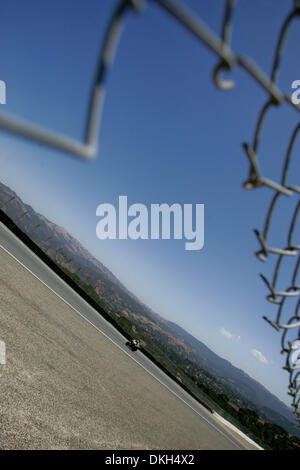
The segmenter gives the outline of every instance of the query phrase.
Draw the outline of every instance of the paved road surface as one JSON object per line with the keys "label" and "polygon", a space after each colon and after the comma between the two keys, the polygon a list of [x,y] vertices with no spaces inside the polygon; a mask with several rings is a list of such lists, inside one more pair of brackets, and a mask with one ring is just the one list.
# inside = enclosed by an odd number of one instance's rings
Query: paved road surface
{"label": "paved road surface", "polygon": [[[24,294],[29,304],[33,304],[41,317],[52,312],[55,316],[61,310],[64,322],[69,315],[70,334],[75,324],[79,322],[81,331],[93,336],[93,340],[84,340],[93,342],[95,333],[100,350],[98,354],[106,355],[108,362],[108,369],[104,367],[96,372],[101,375],[104,383],[111,380],[107,387],[116,385],[109,393],[111,400],[110,406],[118,408],[118,403],[113,401],[118,399],[117,389],[124,390],[129,386],[127,399],[131,400],[130,395],[135,397],[135,402],[120,412],[125,413],[122,419],[131,423],[133,414],[138,424],[139,434],[133,443],[130,437],[126,440],[129,431],[120,426],[115,428],[111,421],[107,425],[113,428],[116,435],[110,442],[97,441],[96,436],[89,442],[86,437],[86,430],[82,430],[83,440],[83,448],[126,448],[157,448],[238,449],[249,448],[249,445],[234,436],[222,426],[200,405],[139,351],[133,353],[125,345],[126,339],[105,320],[16,237],[0,222],[0,251],[2,274],[0,281],[7,282],[7,276],[10,269],[17,269],[19,275],[10,277],[12,284],[7,286],[6,292],[11,291],[13,310],[18,310],[17,303],[20,299],[14,299],[24,288],[24,284],[31,283]],[[14,429],[10,435],[8,426],[8,439],[7,448],[18,447],[40,448],[38,442],[43,442],[42,438],[37,442],[33,436],[14,436],[19,432]],[[155,423],[156,435],[149,434],[149,426],[146,422],[151,422],[155,415],[158,420],[163,418],[171,421],[159,424]],[[69,444],[65,442],[63,437],[56,436],[53,442],[54,447],[68,448]],[[19,367],[30,369],[30,364],[21,365],[23,354],[15,351],[15,360]],[[30,330],[27,331],[28,322],[32,321],[32,314],[30,310],[30,319],[23,318],[24,325],[20,335],[27,333],[30,338]],[[11,319],[12,311],[4,311],[3,294],[0,306],[0,313],[7,314],[7,322]],[[47,334],[58,335],[57,328],[68,329],[67,325],[56,326],[56,330],[48,326]],[[0,317],[1,326],[0,339],[7,342],[8,338],[3,334],[4,328]],[[71,447],[80,448],[81,444],[71,438]],[[0,396],[2,404],[0,419],[8,419],[3,412],[3,397]],[[150,392],[143,390],[145,386],[150,380]],[[24,268],[30,270],[44,285],[31,275]],[[39,345],[40,338],[37,338],[36,347],[44,348],[44,345]],[[0,448],[6,448],[6,443],[0,440]],[[9,253],[24,266],[21,266],[7,254]],[[9,359],[10,351],[11,345],[7,345],[7,354]],[[31,408],[34,404],[29,402],[30,413],[36,413]],[[136,401],[137,389],[142,394]],[[35,359],[36,349],[30,352]],[[2,368],[0,372],[2,379],[5,373]],[[55,374],[54,382],[61,379]],[[10,393],[8,381],[6,392]],[[72,333],[80,336],[80,332],[76,331]],[[149,397],[145,407],[145,396]],[[40,365],[43,371],[44,365],[43,361]],[[50,421],[55,416],[47,416]],[[114,409],[105,411],[114,413]],[[23,276],[18,283],[18,276]],[[169,435],[173,428],[174,435]],[[52,448],[51,439],[48,447]],[[117,372],[122,363],[123,368]],[[24,310],[28,307],[25,301]],[[43,293],[37,294],[41,288]],[[53,303],[57,306],[49,308]],[[165,399],[169,403],[166,408]],[[64,433],[72,432],[65,429]],[[50,340],[55,342],[55,336]],[[18,319],[15,324],[16,332]],[[81,319],[74,311],[80,314]],[[57,322],[62,321],[56,317]],[[9,360],[8,365],[3,367],[9,368]],[[33,422],[36,417],[32,416]],[[30,398],[26,396],[25,401]],[[180,416],[180,423],[177,422]],[[161,400],[157,397],[161,395]],[[147,409],[149,414],[145,413]]]}

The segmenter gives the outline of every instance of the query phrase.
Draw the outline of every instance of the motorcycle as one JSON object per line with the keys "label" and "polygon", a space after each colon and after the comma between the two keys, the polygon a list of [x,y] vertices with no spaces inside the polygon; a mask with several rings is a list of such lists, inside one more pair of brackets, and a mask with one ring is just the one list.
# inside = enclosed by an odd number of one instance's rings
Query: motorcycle
{"label": "motorcycle", "polygon": [[136,339],[132,339],[132,340],[126,342],[126,346],[130,348],[133,352],[134,351],[138,350],[140,345],[140,341]]}

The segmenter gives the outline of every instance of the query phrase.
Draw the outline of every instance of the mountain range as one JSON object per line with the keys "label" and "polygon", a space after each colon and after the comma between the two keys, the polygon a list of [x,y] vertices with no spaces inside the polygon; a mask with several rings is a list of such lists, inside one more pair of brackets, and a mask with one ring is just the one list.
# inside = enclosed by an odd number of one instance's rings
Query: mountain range
{"label": "mountain range", "polygon": [[178,325],[163,318],[142,302],[119,281],[115,275],[98,260],[72,236],[63,228],[51,222],[44,216],[36,212],[31,206],[24,203],[17,194],[4,184],[0,183],[0,209],[8,215],[24,233],[30,237],[52,260],[78,277],[83,282],[91,287],[104,304],[108,312],[117,316],[131,321],[148,334],[144,336],[145,347],[147,342],[154,338],[182,358],[198,365],[200,370],[206,371],[226,390],[231,390],[233,394],[248,403],[252,403],[263,417],[277,423],[295,435],[299,435],[292,410],[262,385],[244,372],[216,354],[204,344]]}

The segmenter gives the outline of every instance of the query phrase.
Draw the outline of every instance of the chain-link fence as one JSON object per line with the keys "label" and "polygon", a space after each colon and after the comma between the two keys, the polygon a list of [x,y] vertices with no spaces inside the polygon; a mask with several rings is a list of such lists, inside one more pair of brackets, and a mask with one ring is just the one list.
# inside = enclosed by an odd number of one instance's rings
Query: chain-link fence
{"label": "chain-link fence", "polygon": [[[295,229],[300,209],[300,186],[289,183],[288,172],[293,155],[293,148],[300,129],[300,124],[297,122],[292,132],[283,161],[281,181],[274,181],[261,174],[258,155],[258,147],[261,140],[264,123],[269,111],[274,107],[279,107],[287,103],[299,112],[300,106],[294,103],[289,95],[282,92],[277,85],[286,38],[291,25],[300,14],[300,1],[296,0],[291,11],[284,20],[278,35],[277,45],[274,53],[273,64],[270,76],[266,75],[254,62],[247,57],[234,52],[231,47],[231,34],[233,23],[233,14],[237,0],[227,0],[225,4],[222,30],[219,38],[188,8],[182,3],[172,0],[121,0],[114,11],[107,29],[90,98],[89,109],[84,142],[78,142],[65,136],[4,113],[0,112],[0,127],[8,131],[86,159],[95,157],[98,153],[100,123],[105,93],[105,83],[108,69],[112,62],[117,43],[120,36],[125,15],[129,10],[140,12],[147,1],[155,4],[170,15],[210,49],[219,58],[212,75],[215,85],[222,90],[232,89],[235,85],[234,81],[222,79],[222,72],[229,72],[238,66],[248,73],[266,92],[266,100],[259,113],[252,143],[244,143],[243,147],[249,163],[249,176],[244,185],[244,189],[255,189],[263,186],[269,188],[273,194],[262,231],[254,230],[260,246],[256,254],[259,260],[265,262],[269,257],[277,257],[272,280],[261,274],[261,276],[269,291],[267,300],[275,305],[277,310],[272,319],[265,318],[274,328],[282,333],[282,353],[286,355],[285,369],[289,372],[289,389],[296,418],[300,423],[300,363],[299,359],[300,343],[300,282],[296,280],[300,270],[299,241],[295,240]],[[287,232],[286,244],[282,247],[274,247],[271,240],[270,228],[278,202],[283,197],[288,197],[294,205],[294,210]],[[292,257],[295,261],[288,286],[283,289],[277,289],[278,276],[285,257]],[[286,321],[284,312],[286,303],[291,299],[297,302]]]}

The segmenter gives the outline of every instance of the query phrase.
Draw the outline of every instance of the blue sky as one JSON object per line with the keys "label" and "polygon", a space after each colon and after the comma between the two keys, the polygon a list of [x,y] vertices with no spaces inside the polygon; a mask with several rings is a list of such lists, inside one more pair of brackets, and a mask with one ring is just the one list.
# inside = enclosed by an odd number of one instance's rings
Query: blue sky
{"label": "blue sky", "polygon": [[[274,307],[265,301],[266,290],[258,276],[259,271],[270,275],[272,266],[260,264],[253,254],[258,248],[252,228],[261,228],[272,193],[266,189],[248,192],[241,187],[249,169],[240,143],[251,141],[258,113],[267,96],[243,71],[235,70],[232,74],[238,85],[229,93],[217,90],[210,79],[217,58],[153,2],[149,2],[141,15],[127,14],[124,31],[113,67],[109,74],[100,139],[100,150],[96,160],[91,162],[80,161],[60,152],[0,132],[0,178],[38,211],[70,231],[132,291],[159,314],[181,325],[217,353],[248,373],[289,404],[287,390],[288,376],[282,369],[285,360],[280,354],[280,335],[262,320],[262,315],[273,316]],[[111,0],[55,0],[48,2],[15,0],[2,2],[0,40],[2,46],[0,77],[8,85],[6,110],[78,139],[83,139],[89,93],[102,40],[109,17],[116,2]],[[172,240],[98,240],[96,236],[96,207],[102,203],[117,204],[119,195],[128,195],[128,203],[205,203],[205,245],[201,251],[184,251],[184,241]],[[293,1],[271,0],[247,2],[240,0],[234,14],[233,49],[251,57],[268,73],[270,69],[279,28]],[[271,111],[266,123],[260,149],[264,174],[278,180],[287,143],[298,118],[294,111],[285,106]],[[292,81],[300,78],[300,60],[296,45],[300,40],[299,19],[290,30],[282,64],[279,82],[281,88],[289,93]],[[218,34],[221,27],[224,1],[185,1]],[[285,240],[284,222],[289,220],[291,205],[284,201],[273,229],[278,242]],[[284,267],[280,281],[283,289],[290,283],[289,266]],[[299,174],[299,164],[294,157],[291,176]],[[300,150],[298,141],[294,152]]]}

